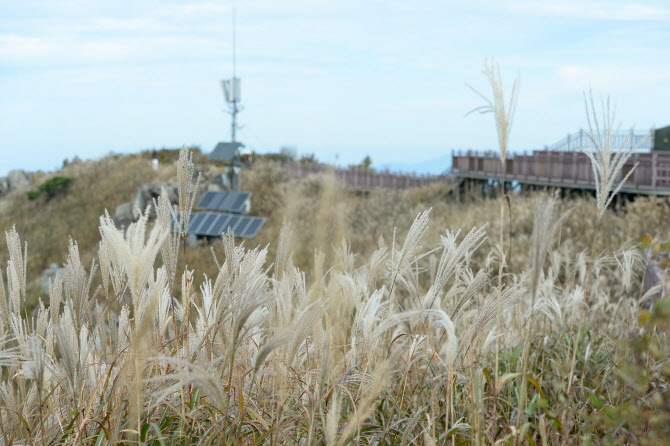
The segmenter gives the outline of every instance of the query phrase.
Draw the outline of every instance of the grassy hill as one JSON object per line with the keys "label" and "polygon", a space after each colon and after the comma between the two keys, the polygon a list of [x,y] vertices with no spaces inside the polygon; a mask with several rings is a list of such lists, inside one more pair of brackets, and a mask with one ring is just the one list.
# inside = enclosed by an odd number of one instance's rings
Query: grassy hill
{"label": "grassy hill", "polygon": [[[279,232],[284,220],[294,228],[296,235],[292,248],[295,266],[308,271],[316,249],[330,255],[341,240],[346,239],[355,253],[365,257],[377,247],[379,238],[391,239],[395,227],[403,234],[419,212],[432,207],[432,217],[425,239],[429,245],[437,242],[444,229],[467,231],[488,222],[486,232],[491,235],[481,251],[489,251],[498,230],[498,201],[469,197],[460,203],[453,198],[449,184],[439,184],[397,193],[384,190],[375,190],[363,194],[344,189],[327,177],[316,177],[303,181],[292,180],[261,161],[242,174],[242,189],[252,192],[252,214],[269,219],[256,238],[244,242],[247,247],[270,245],[268,258],[273,259]],[[83,263],[89,265],[97,255],[99,217],[107,210],[113,216],[116,207],[134,198],[139,186],[176,179],[176,163],[178,151],[161,151],[161,163],[158,171],[152,171],[149,152],[132,155],[112,155],[96,161],[85,161],[48,174],[38,173],[33,188],[52,176],[68,176],[74,179],[67,193],[47,202],[44,198],[28,200],[25,191],[16,191],[2,198],[6,203],[0,216],[0,229],[7,230],[14,226],[28,244],[28,269],[30,300],[34,305],[41,294],[41,272],[52,263],[64,264],[69,238],[78,242]],[[605,229],[598,243],[598,249],[613,252],[624,244],[638,243],[645,235],[665,237],[670,211],[664,199],[641,198],[624,209],[608,211],[603,223]],[[593,228],[582,224],[595,218],[595,211],[589,198],[561,202],[561,210],[569,212],[562,227],[563,246],[574,254],[588,248]],[[513,255],[522,266],[528,251],[536,198],[513,196],[511,203],[511,243]],[[190,249],[189,265],[210,276],[215,273],[211,260],[210,247],[205,245]],[[196,152],[196,165],[205,181],[222,171]],[[7,261],[7,253],[0,250],[0,265]],[[213,248],[220,252],[220,245],[215,243]]]}

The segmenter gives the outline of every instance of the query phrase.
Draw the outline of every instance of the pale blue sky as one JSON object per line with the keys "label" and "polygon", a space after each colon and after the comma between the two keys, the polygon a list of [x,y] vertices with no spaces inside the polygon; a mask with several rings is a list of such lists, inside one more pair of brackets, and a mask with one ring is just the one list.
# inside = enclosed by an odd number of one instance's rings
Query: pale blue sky
{"label": "pale blue sky", "polygon": [[517,72],[521,73],[519,104],[510,142],[513,149],[533,149],[554,141],[585,124],[582,92],[591,86],[596,94],[610,95],[617,104],[618,115],[623,124],[641,129],[670,124],[670,4],[667,0],[630,2],[581,0],[531,1],[362,1],[338,0],[178,1],[0,0],[0,176],[13,168],[53,170],[65,157],[97,158],[107,153],[196,144],[208,151],[219,141],[229,140],[229,122],[218,80],[231,75],[231,6],[237,7],[237,69],[242,81],[243,127],[238,138],[258,152],[275,151],[282,145],[295,146],[300,153],[315,152],[320,160],[351,164],[370,154],[375,165],[396,162],[409,164],[434,159],[460,148],[492,148],[497,143],[491,115],[463,115],[482,103],[465,85],[489,91],[481,70],[484,58],[496,57],[508,85]]}

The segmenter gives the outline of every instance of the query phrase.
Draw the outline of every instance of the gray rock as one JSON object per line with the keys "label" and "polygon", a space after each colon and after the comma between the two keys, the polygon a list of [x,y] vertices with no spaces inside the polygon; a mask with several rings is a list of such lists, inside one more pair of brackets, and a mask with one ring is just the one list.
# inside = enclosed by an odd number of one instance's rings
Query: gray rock
{"label": "gray rock", "polygon": [[29,174],[22,170],[15,169],[15,170],[10,171],[7,178],[8,182],[8,188],[10,191],[13,190],[29,188],[32,184],[32,179]]}
{"label": "gray rock", "polygon": [[42,278],[42,290],[45,295],[48,296],[50,295],[50,280],[52,283],[56,276],[60,272],[61,268],[56,263],[52,263],[48,268],[43,271]]}
{"label": "gray rock", "polygon": [[113,219],[117,227],[127,227],[133,222],[132,207],[132,202],[127,202],[118,206],[115,211]]}
{"label": "gray rock", "polygon": [[139,218],[141,213],[145,212],[147,206],[151,205],[152,201],[152,195],[150,189],[147,185],[144,185],[139,188],[135,197],[132,202],[131,210],[133,221],[137,221]]}
{"label": "gray rock", "polygon": [[160,195],[161,191],[163,187],[166,189],[170,203],[174,204],[178,204],[179,200],[178,195],[178,187],[174,185],[164,182],[156,182],[150,186],[149,190],[152,198],[158,199]]}
{"label": "gray rock", "polygon": [[[667,296],[668,287],[666,271],[661,268],[658,261],[650,259],[650,253],[646,253],[647,266],[644,274],[643,289],[643,296],[646,295],[646,298],[641,302],[641,306],[645,308],[651,308],[659,300]],[[657,290],[647,295],[646,294],[655,286],[659,286]]]}
{"label": "gray rock", "polygon": [[0,197],[8,192],[9,192],[9,186],[8,179],[5,177],[0,177]]}

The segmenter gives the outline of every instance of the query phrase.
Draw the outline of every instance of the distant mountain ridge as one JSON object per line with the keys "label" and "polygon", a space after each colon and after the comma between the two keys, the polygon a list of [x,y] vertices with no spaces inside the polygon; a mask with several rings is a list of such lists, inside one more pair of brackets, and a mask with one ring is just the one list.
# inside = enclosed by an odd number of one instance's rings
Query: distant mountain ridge
{"label": "distant mountain ridge", "polygon": [[372,165],[375,168],[383,170],[386,169],[393,172],[413,173],[422,174],[439,175],[448,170],[451,166],[451,153],[432,159],[416,163],[405,163],[401,162],[387,163],[377,166]]}

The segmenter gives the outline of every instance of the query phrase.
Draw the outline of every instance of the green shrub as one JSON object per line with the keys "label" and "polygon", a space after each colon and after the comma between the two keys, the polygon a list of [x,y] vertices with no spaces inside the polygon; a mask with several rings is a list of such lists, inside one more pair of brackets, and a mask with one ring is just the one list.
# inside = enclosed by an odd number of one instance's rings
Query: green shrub
{"label": "green shrub", "polygon": [[28,199],[34,200],[44,194],[47,202],[57,195],[65,193],[68,189],[74,178],[70,177],[57,176],[47,180],[40,185],[37,191],[31,191],[27,192]]}

